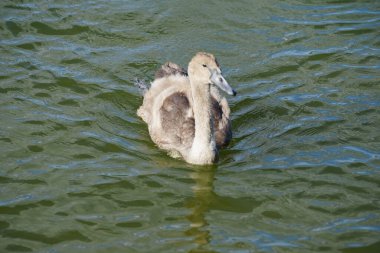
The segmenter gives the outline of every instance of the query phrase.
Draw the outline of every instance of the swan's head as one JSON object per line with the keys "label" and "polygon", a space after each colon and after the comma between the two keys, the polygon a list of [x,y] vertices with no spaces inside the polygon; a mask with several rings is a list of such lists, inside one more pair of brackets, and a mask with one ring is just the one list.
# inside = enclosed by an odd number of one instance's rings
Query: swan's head
{"label": "swan's head", "polygon": [[189,64],[188,69],[189,78],[196,81],[201,84],[210,84],[210,83],[215,85],[228,94],[235,96],[237,92],[231,88],[231,87],[222,75],[219,65],[216,59],[212,54],[202,52],[198,52],[192,59]]}

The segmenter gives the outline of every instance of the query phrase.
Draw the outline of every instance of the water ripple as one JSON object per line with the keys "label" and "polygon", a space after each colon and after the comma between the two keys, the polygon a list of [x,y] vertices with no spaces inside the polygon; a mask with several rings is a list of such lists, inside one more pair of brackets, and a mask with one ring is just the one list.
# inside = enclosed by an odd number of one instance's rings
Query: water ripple
{"label": "water ripple", "polygon": [[[278,252],[286,251],[297,252],[377,252],[379,247],[379,176],[380,163],[378,127],[380,103],[378,93],[380,46],[377,32],[380,21],[378,5],[372,1],[359,2],[271,1],[215,1],[199,3],[179,0],[175,3],[159,1],[153,2],[94,1],[56,3],[34,0],[32,1],[1,1],[0,113],[2,120],[0,127],[1,192],[0,209],[0,251],[119,252]],[[233,138],[230,145],[220,153],[220,162],[215,166],[198,168],[169,157],[155,146],[150,139],[147,127],[135,113],[142,100],[133,82],[135,77],[150,81],[159,65],[170,60],[185,67],[192,55],[199,50],[212,52],[218,57],[227,80],[238,92],[238,96],[227,98],[231,108]]]}

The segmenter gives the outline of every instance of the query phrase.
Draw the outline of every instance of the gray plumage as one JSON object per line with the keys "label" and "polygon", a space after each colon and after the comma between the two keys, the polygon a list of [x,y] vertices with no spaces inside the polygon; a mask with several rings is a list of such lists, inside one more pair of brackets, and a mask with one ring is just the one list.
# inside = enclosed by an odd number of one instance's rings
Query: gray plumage
{"label": "gray plumage", "polygon": [[165,77],[172,75],[181,75],[186,76],[188,75],[186,70],[183,68],[174,63],[170,62],[168,62],[163,65],[162,65],[160,69],[156,71],[155,75],[155,79],[157,79]]}

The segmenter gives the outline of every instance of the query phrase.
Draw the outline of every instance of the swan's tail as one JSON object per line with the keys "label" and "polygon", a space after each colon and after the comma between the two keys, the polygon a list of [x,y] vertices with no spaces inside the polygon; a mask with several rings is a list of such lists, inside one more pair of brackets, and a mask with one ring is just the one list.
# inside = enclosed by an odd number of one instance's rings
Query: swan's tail
{"label": "swan's tail", "polygon": [[148,86],[145,81],[137,78],[135,78],[134,83],[134,85],[138,87],[140,91],[140,93],[144,96],[145,94],[148,90],[149,89]]}

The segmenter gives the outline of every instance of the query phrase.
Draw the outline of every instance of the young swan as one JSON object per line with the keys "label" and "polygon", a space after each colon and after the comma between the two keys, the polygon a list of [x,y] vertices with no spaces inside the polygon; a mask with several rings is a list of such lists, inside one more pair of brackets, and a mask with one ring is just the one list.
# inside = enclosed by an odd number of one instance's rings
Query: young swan
{"label": "young swan", "polygon": [[228,144],[232,136],[229,116],[230,110],[226,99],[220,95],[216,86],[230,95],[236,95],[236,93],[229,85],[222,75],[217,61],[212,54],[199,52],[191,60],[188,67],[188,76],[185,70],[173,63],[165,63],[156,74],[156,78],[145,94],[143,104],[138,110],[137,114],[147,123],[152,140],[161,148],[167,150],[172,157],[182,157],[186,162],[199,165],[216,163],[218,156],[218,149]]}

